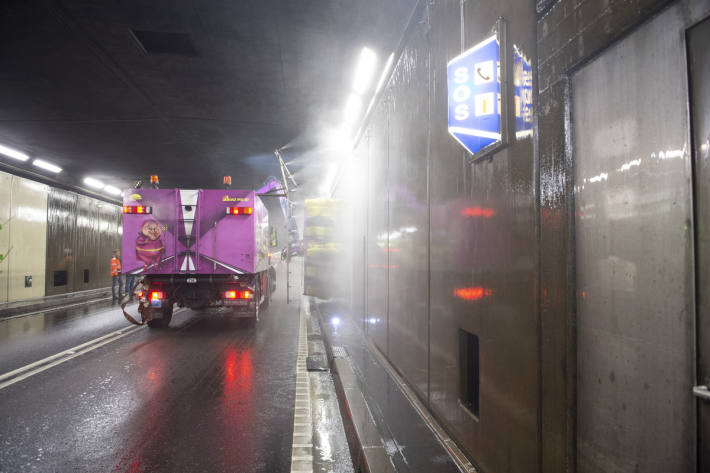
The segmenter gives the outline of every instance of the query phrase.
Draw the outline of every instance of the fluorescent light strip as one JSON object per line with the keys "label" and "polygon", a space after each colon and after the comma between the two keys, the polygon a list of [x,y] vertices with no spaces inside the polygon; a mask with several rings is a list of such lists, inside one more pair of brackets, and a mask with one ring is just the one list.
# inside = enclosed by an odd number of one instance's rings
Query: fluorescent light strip
{"label": "fluorescent light strip", "polygon": [[40,168],[54,173],[58,173],[62,171],[62,168],[46,161],[40,159],[36,159],[31,163],[35,166]]}
{"label": "fluorescent light strip", "polygon": [[0,144],[0,153],[8,157],[21,161],[25,161],[29,160],[29,156],[21,152]]}
{"label": "fluorescent light strip", "polygon": [[351,93],[348,98],[346,104],[344,112],[344,121],[349,124],[353,124],[358,120],[362,106],[362,100],[357,94]]}
{"label": "fluorescent light strip", "polygon": [[328,172],[320,188],[320,193],[327,195],[330,191],[333,185],[337,172],[338,168],[336,164],[332,163],[329,167]]}
{"label": "fluorescent light strip", "polygon": [[104,189],[106,185],[102,182],[94,178],[90,177],[85,177],[83,182],[88,186],[95,189]]}
{"label": "fluorescent light strip", "polygon": [[122,194],[122,191],[119,189],[115,187],[110,185],[106,185],[103,190],[108,193],[112,195],[118,196],[118,195]]}
{"label": "fluorescent light strip", "polygon": [[355,76],[353,82],[353,90],[359,95],[364,95],[367,91],[371,83],[377,61],[377,55],[369,48],[366,47],[362,49],[355,73]]}

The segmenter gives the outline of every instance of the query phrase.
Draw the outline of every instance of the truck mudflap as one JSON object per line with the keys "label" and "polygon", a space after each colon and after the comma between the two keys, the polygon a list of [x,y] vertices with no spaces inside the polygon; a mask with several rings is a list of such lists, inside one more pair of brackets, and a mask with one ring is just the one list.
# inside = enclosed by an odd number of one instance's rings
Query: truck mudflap
{"label": "truck mudflap", "polygon": [[131,323],[137,325],[144,325],[152,319],[150,307],[144,307],[144,305],[141,301],[138,306],[138,311],[140,315],[141,323],[137,320],[127,312],[126,312],[125,308],[127,304],[127,300],[121,304],[122,311],[125,318]]}

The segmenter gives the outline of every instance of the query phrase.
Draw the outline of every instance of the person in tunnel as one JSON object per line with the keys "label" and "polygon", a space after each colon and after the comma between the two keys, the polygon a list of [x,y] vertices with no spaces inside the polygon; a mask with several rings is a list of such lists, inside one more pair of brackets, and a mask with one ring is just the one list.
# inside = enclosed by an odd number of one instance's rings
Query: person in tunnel
{"label": "person in tunnel", "polygon": [[113,256],[111,259],[111,271],[110,273],[112,281],[112,301],[120,300],[122,297],[121,268],[120,251],[117,249],[113,251]]}
{"label": "person in tunnel", "polygon": [[125,294],[129,296],[129,301],[133,301],[134,294],[134,290],[136,285],[135,278],[136,280],[136,275],[130,272],[126,274],[125,283]]}

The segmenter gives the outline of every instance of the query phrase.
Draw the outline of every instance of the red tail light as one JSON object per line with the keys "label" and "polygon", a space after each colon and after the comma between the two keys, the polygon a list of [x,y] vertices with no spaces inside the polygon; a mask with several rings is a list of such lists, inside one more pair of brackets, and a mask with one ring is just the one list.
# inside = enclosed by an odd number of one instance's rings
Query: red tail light
{"label": "red tail light", "polygon": [[123,213],[126,214],[151,214],[152,212],[152,207],[148,206],[142,206],[138,205],[140,206],[123,206]]}
{"label": "red tail light", "polygon": [[253,212],[253,208],[251,207],[228,207],[226,213],[229,215],[251,215]]}
{"label": "red tail light", "polygon": [[150,299],[153,300],[160,300],[165,299],[165,293],[161,291],[152,291],[150,294]]}
{"label": "red tail light", "polygon": [[253,295],[252,291],[247,290],[239,291],[233,290],[223,292],[223,299],[252,299]]}

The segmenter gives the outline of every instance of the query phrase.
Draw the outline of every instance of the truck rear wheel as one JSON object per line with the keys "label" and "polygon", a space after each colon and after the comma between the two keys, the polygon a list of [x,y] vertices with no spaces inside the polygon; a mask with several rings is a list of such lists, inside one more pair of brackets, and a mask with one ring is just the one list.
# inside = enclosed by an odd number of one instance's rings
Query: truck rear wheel
{"label": "truck rear wheel", "polygon": [[161,309],[160,314],[160,318],[155,318],[147,322],[147,324],[151,329],[160,328],[167,328],[170,324],[173,312],[173,303],[170,303]]}

